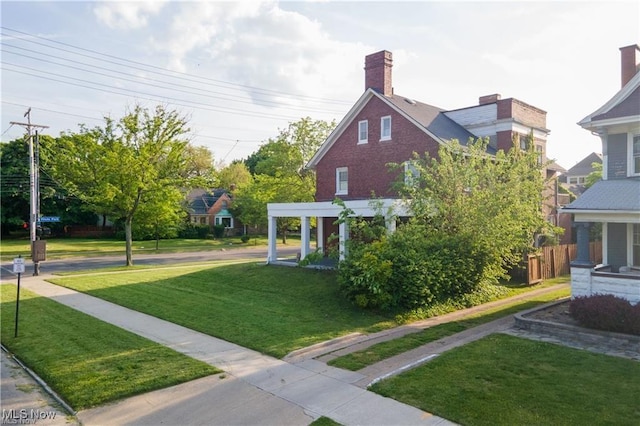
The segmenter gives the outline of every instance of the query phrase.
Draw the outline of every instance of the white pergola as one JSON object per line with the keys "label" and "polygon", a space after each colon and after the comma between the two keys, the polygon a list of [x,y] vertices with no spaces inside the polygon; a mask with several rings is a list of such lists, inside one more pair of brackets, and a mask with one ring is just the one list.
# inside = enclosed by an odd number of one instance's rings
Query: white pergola
{"label": "white pergola", "polygon": [[[313,217],[317,218],[317,249],[321,249],[324,240],[323,217],[339,217],[344,207],[328,201],[326,202],[291,203],[269,203],[267,207],[268,211],[268,252],[267,263],[277,262],[276,233],[277,228],[276,221],[278,217],[298,217],[301,221],[301,240],[300,259],[303,259],[312,252],[310,245],[310,219]],[[384,214],[388,232],[394,232],[396,225],[395,217],[409,216],[404,200],[394,199],[373,199],[371,200],[353,200],[344,202],[346,208],[352,211],[351,216],[373,217],[377,214]],[[339,252],[340,260],[343,260],[346,254],[346,244],[349,234],[347,223],[340,223],[339,228]]]}

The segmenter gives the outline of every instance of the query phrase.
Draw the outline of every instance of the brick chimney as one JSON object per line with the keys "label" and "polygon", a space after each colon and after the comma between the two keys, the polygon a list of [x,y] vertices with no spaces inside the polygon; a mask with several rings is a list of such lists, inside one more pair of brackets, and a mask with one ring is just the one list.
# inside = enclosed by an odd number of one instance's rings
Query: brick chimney
{"label": "brick chimney", "polygon": [[491,103],[494,103],[502,99],[500,94],[490,94],[492,95],[487,95],[479,97],[479,105],[483,105]]}
{"label": "brick chimney", "polygon": [[636,45],[630,45],[625,47],[620,48],[621,54],[621,86],[624,87],[634,76],[638,71],[638,65],[640,57],[639,53],[640,51],[640,46]]}
{"label": "brick chimney", "polygon": [[384,50],[379,52],[368,55],[365,58],[365,90],[371,88],[384,95],[385,96],[390,96],[393,94],[392,79],[392,53],[388,51]]}

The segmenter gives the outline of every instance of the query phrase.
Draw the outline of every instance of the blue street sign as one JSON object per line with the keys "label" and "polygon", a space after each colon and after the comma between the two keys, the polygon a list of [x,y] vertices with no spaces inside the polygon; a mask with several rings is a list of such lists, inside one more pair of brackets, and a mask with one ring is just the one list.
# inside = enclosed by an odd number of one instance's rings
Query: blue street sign
{"label": "blue street sign", "polygon": [[42,222],[60,222],[60,217],[56,216],[42,216],[39,221]]}

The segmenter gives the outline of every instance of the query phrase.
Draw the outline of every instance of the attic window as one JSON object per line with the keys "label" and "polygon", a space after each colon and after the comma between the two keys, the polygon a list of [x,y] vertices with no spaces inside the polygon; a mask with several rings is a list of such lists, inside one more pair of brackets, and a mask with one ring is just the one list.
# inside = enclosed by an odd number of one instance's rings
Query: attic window
{"label": "attic window", "polygon": [[368,143],[368,120],[363,120],[358,122],[358,144],[361,144]]}

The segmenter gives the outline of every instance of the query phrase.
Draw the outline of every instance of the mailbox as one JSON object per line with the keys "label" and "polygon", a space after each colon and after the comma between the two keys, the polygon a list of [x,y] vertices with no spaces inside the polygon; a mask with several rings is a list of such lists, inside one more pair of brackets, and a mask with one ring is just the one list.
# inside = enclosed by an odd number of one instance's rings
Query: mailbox
{"label": "mailbox", "polygon": [[37,240],[32,242],[32,261],[36,262],[46,261],[46,240]]}

